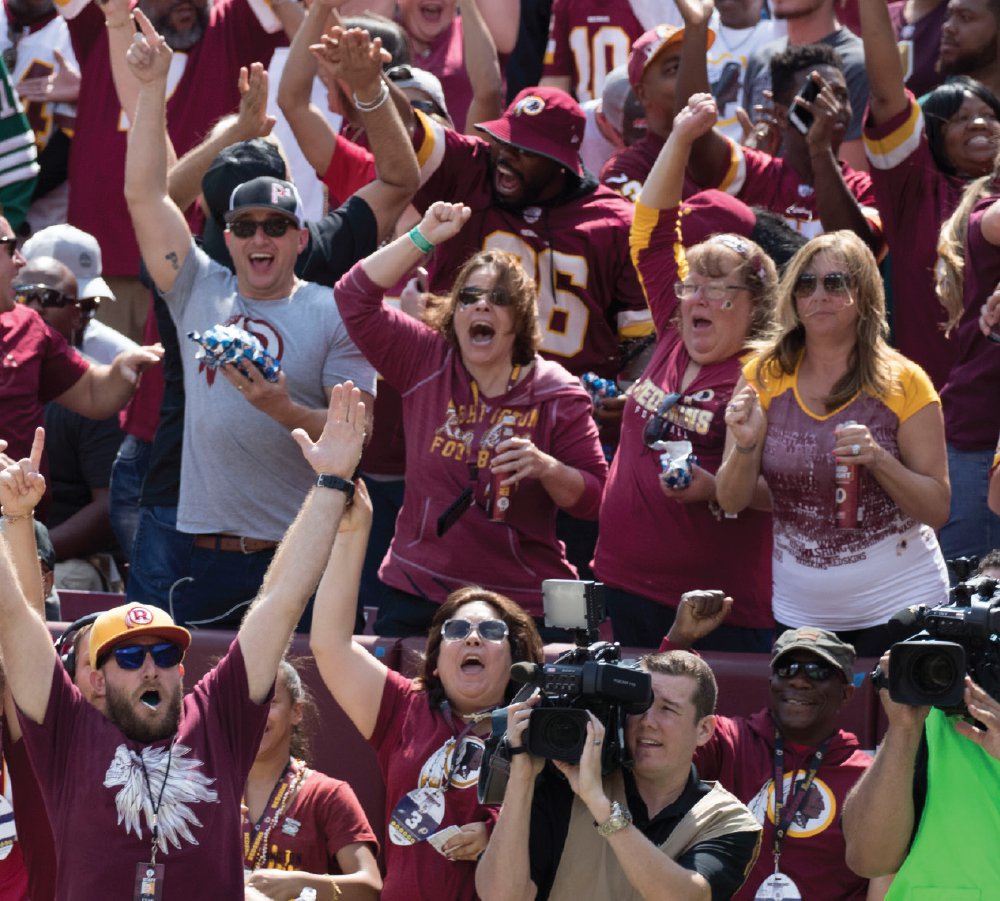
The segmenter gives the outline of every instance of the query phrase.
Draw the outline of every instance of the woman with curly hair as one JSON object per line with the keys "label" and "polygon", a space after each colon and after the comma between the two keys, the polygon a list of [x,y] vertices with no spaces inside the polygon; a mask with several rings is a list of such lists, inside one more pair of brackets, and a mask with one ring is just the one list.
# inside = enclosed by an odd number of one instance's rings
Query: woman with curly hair
{"label": "woman with curly hair", "polygon": [[[947,573],[934,531],[947,519],[950,494],[941,404],[927,374],[888,345],[882,282],[871,251],[852,232],[838,231],[810,240],[790,262],[779,284],[776,331],[744,368],[741,383],[726,412],[727,432],[725,456],[715,481],[720,505],[730,513],[748,506],[762,474],[771,494],[773,523],[773,611],[779,630],[811,625],[826,628],[853,644],[860,656],[879,656],[891,641],[885,624],[893,613],[910,604],[943,602],[947,596]],[[857,484],[857,513],[840,502],[847,477]]]}
{"label": "woman with curly hair", "polygon": [[[386,789],[385,877],[382,901],[474,900],[475,861],[485,848],[498,810],[478,804],[477,787],[485,739],[491,728],[491,712],[510,700],[517,686],[509,680],[512,662],[543,662],[542,644],[532,617],[506,596],[475,586],[458,589],[436,608],[418,677],[411,680],[390,669],[352,639],[359,581],[371,522],[371,507],[363,483],[359,481],[355,502],[342,523],[329,563],[316,595],[310,645],[321,674],[332,695],[365,739],[374,746]],[[438,843],[433,837],[447,828],[453,833]]]}
{"label": "woman with curly hair", "polygon": [[456,274],[451,294],[432,306],[422,323],[383,303],[382,296],[420,262],[425,251],[456,234],[469,217],[467,206],[438,202],[430,207],[418,227],[355,265],[336,286],[335,298],[351,338],[388,383],[402,394],[406,449],[406,493],[390,549],[379,572],[384,588],[376,631],[384,636],[425,633],[440,604],[455,588],[474,583],[509,596],[538,618],[542,615],[541,580],[577,577],[555,533],[557,509],[583,519],[595,519],[607,470],[592,417],[590,398],[577,380],[559,364],[540,358],[535,285],[513,254],[491,250],[474,254]]}

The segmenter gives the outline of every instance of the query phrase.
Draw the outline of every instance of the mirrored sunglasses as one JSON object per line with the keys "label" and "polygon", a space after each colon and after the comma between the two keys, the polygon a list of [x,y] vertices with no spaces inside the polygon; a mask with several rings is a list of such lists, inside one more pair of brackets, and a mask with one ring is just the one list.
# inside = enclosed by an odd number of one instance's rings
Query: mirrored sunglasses
{"label": "mirrored sunglasses", "polygon": [[[843,296],[850,292],[851,281],[850,276],[843,272],[829,272],[822,276],[822,285],[825,293],[832,296]],[[798,300],[807,299],[813,296],[820,281],[819,277],[813,273],[803,273],[797,277],[793,290],[794,295]]]}
{"label": "mirrored sunglasses", "polygon": [[61,308],[78,303],[78,299],[67,295],[57,289],[42,285],[14,285],[16,301],[23,304],[33,303],[45,308]]}
{"label": "mirrored sunglasses", "polygon": [[494,306],[507,306],[511,304],[511,298],[500,288],[484,288],[472,286],[465,286],[458,291],[458,303],[462,306],[470,306],[474,305],[484,298]]}
{"label": "mirrored sunglasses", "polygon": [[136,670],[142,667],[147,653],[152,657],[155,665],[159,668],[170,668],[179,664],[183,658],[183,652],[179,645],[172,642],[166,642],[150,645],[125,645],[115,647],[112,652],[119,667],[126,670]]}
{"label": "mirrored sunglasses", "polygon": [[246,219],[238,219],[228,223],[228,230],[236,237],[240,239],[248,239],[254,236],[259,228],[263,229],[265,235],[272,238],[279,238],[284,236],[289,229],[295,227],[293,222],[285,217],[271,217],[261,221]]}
{"label": "mirrored sunglasses", "polygon": [[828,664],[815,661],[801,662],[794,661],[778,664],[773,669],[774,674],[782,679],[790,679],[796,676],[800,671],[804,671],[809,680],[813,682],[824,682],[829,680],[835,675],[835,669]]}
{"label": "mirrored sunglasses", "polygon": [[509,634],[508,626],[501,620],[492,619],[482,621],[477,624],[465,619],[452,618],[447,620],[442,624],[441,631],[442,638],[447,641],[458,641],[465,640],[474,629],[482,641],[503,642]]}

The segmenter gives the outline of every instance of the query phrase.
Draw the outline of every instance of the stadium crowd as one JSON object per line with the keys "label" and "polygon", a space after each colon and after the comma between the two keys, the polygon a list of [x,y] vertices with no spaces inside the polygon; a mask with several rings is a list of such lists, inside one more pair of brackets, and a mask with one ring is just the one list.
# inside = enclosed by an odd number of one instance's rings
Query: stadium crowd
{"label": "stadium crowd", "polygon": [[[968,572],[1000,578],[1000,3],[997,0],[51,0],[8,0],[0,48],[0,645],[4,713],[0,767],[0,901],[259,899],[848,899],[986,897],[1000,885],[1000,858],[987,840],[1000,824],[1000,685],[964,677],[962,712],[901,703],[881,687],[885,741],[876,753],[843,725],[868,659],[887,672],[902,609],[945,605]],[[541,753],[543,665],[574,632],[547,616],[544,581],[601,582],[612,638],[637,659],[627,668],[649,691],[639,704],[588,705],[579,749],[570,759]],[[312,768],[317,749],[341,739],[315,711],[305,675],[310,667],[375,759],[385,805],[373,830],[357,786]],[[741,654],[767,678],[768,704],[748,716],[727,716],[711,664],[720,651]],[[203,677],[186,686],[183,663],[203,629],[226,631],[230,644]],[[364,632],[426,642],[409,674],[357,638]],[[98,608],[65,627],[59,591],[105,598]],[[296,632],[307,637],[311,659],[287,659]],[[506,795],[488,797],[499,752]]]}

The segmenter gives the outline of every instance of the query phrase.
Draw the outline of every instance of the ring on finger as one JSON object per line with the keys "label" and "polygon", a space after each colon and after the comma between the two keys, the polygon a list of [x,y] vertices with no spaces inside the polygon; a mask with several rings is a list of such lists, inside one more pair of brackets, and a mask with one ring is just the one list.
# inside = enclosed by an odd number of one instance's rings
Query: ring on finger
{"label": "ring on finger", "polygon": [[861,451],[860,445],[856,443],[852,445],[852,456],[858,456]]}

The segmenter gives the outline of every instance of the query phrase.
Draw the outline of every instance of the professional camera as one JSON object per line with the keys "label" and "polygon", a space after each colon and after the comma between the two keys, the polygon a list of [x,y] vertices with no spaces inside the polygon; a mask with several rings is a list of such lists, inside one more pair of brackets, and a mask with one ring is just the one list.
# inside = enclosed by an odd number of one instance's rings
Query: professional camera
{"label": "professional camera", "polygon": [[913,636],[891,647],[888,681],[878,667],[872,675],[876,688],[888,687],[892,699],[899,703],[920,706],[934,706],[950,712],[963,712],[964,677],[967,673],[993,698],[1000,699],[1000,596],[997,579],[981,576],[956,585],[950,592],[950,603],[932,607],[921,606],[906,608],[889,621],[890,630]]}
{"label": "professional camera", "polygon": [[[653,700],[650,674],[622,663],[618,644],[597,641],[597,627],[604,617],[603,586],[599,583],[564,580],[547,580],[542,583],[546,626],[575,629],[577,646],[550,664],[518,663],[511,667],[511,678],[524,686],[511,702],[523,701],[539,692],[542,701],[532,711],[523,739],[529,753],[535,756],[575,763],[579,761],[587,740],[588,711],[594,714],[606,729],[601,751],[602,773],[607,773],[621,767],[627,760],[624,733],[626,715],[645,712]],[[495,712],[480,771],[478,790],[480,804],[500,804],[503,798],[510,766],[510,747],[506,734],[507,708]]]}

